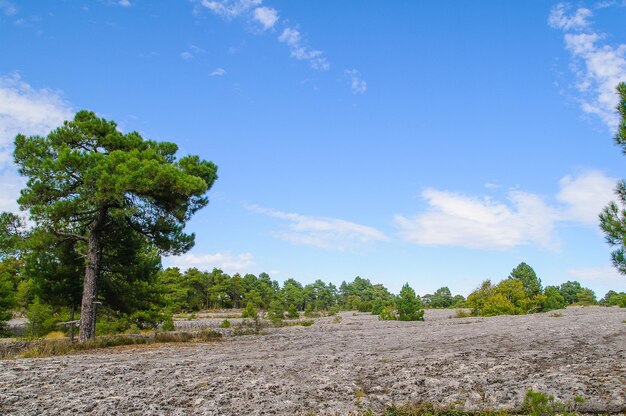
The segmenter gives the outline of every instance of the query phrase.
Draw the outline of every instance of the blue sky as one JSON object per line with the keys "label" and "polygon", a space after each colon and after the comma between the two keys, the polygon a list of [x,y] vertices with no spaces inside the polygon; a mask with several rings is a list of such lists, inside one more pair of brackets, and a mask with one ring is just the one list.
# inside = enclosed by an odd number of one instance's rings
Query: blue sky
{"label": "blue sky", "polygon": [[521,261],[531,264],[545,285],[576,279],[602,296],[609,289],[626,290],[626,277],[619,277],[610,266],[610,250],[598,228],[597,214],[611,198],[616,179],[624,177],[624,158],[612,140],[617,122],[615,84],[626,79],[626,3],[618,1],[564,3],[483,1],[479,2],[433,1],[408,2],[225,0],[150,2],[145,0],[56,2],[0,0],[0,180],[0,210],[16,210],[15,198],[23,182],[10,162],[11,143],[16,133],[45,134],[79,109],[89,109],[117,122],[124,131],[137,130],[147,138],[177,142],[181,154],[197,154],[218,164],[220,177],[209,194],[211,203],[187,225],[197,236],[195,248],[186,255],[163,260],[166,266],[221,268],[230,273],[267,272],[279,282],[291,277],[306,283],[318,278],[338,284],[359,275],[398,291],[406,281],[422,295],[445,285],[465,296],[484,279],[501,280]]}

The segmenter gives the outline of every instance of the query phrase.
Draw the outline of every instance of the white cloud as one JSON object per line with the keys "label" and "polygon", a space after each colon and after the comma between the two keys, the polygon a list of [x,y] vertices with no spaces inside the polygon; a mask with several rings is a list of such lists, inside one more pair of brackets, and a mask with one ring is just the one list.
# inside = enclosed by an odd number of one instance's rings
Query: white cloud
{"label": "white cloud", "polygon": [[273,27],[279,19],[277,11],[275,9],[267,7],[259,7],[254,10],[254,19],[258,22],[263,26],[263,30],[269,29]]}
{"label": "white cloud", "polygon": [[363,95],[367,90],[367,85],[366,81],[362,79],[360,73],[355,69],[350,70],[345,70],[344,73],[345,76],[349,81],[352,93],[356,95]]}
{"label": "white cloud", "polygon": [[618,96],[616,92],[616,86],[621,82],[626,82],[626,44],[612,45],[600,44],[606,39],[606,35],[594,30],[589,20],[592,16],[592,12],[585,8],[580,8],[570,15],[566,14],[568,7],[562,3],[553,8],[549,18],[550,26],[563,30],[566,48],[570,51],[573,60],[572,65],[576,79],[577,99],[585,113],[595,115],[600,118],[605,125],[613,131],[617,126],[619,119],[615,109],[618,103]]}
{"label": "white cloud", "polygon": [[184,60],[191,60],[193,58],[193,54],[190,52],[186,51],[181,53],[181,58]]}
{"label": "white cloud", "polygon": [[11,156],[14,138],[19,133],[27,135],[45,135],[53,129],[61,125],[64,120],[71,118],[72,112],[68,104],[64,101],[59,93],[46,89],[36,89],[23,81],[17,73],[7,76],[0,76],[0,184],[0,210],[18,212],[16,200],[25,181],[18,175]]}
{"label": "white cloud", "polygon": [[[261,33],[271,28],[275,27],[280,18],[277,10],[271,7],[261,6],[263,0],[201,0],[200,4],[213,13],[227,20],[242,16],[251,22],[255,22],[261,25]],[[297,60],[307,61],[313,69],[325,71],[330,69],[330,64],[327,59],[323,56],[323,51],[311,48],[303,42],[300,32],[296,28],[290,27],[286,27],[277,38],[281,43],[285,43],[289,47],[290,55]]]}
{"label": "white cloud", "polygon": [[261,207],[252,204],[248,209],[266,216],[283,220],[287,222],[287,230],[274,232],[274,236],[289,242],[296,244],[343,251],[371,242],[388,240],[387,236],[374,228],[335,218],[306,216],[294,213],[289,213]]}
{"label": "white cloud", "polygon": [[618,179],[608,177],[597,171],[589,171],[576,177],[568,176],[562,178],[560,182],[560,191],[557,195],[557,199],[566,205],[562,213],[562,219],[582,223],[591,226],[597,226],[598,222],[598,216],[602,210],[611,200],[615,199],[614,190]]}
{"label": "white cloud", "polygon": [[227,72],[222,68],[217,68],[211,72],[210,75],[211,76],[222,76],[226,74]]}
{"label": "white cloud", "polygon": [[553,248],[557,245],[552,235],[554,212],[539,196],[525,192],[513,191],[509,193],[509,204],[485,198],[470,197],[457,193],[429,188],[422,192],[422,198],[426,200],[430,209],[411,218],[396,214],[394,220],[400,234],[405,240],[419,245],[440,246],[444,245],[488,249],[505,249],[524,244],[535,243],[541,246]]}
{"label": "white cloud", "polygon": [[570,7],[568,4],[560,3],[553,7],[550,14],[548,22],[552,27],[565,30],[570,30],[583,29],[589,26],[590,24],[588,20],[592,15],[591,9],[583,8],[577,9],[575,13],[570,15],[566,14]]}
{"label": "white cloud", "polygon": [[200,4],[212,12],[226,19],[232,19],[250,11],[251,10],[262,3],[262,0],[202,0]]}
{"label": "white cloud", "polygon": [[323,52],[318,50],[314,50],[303,44],[300,32],[296,29],[287,27],[282,32],[277,39],[282,43],[284,43],[289,47],[291,56],[296,59],[308,61],[310,66],[314,69],[321,70],[330,70],[330,64],[325,57],[322,56]]}
{"label": "white cloud", "polygon": [[467,196],[459,193],[428,188],[421,195],[428,205],[428,209],[411,217],[396,214],[394,221],[400,235],[405,240],[414,244],[430,246],[455,246],[482,249],[507,249],[522,245],[533,244],[550,249],[558,248],[558,241],[554,232],[555,226],[564,222],[572,222],[586,226],[597,227],[599,214],[604,206],[613,198],[612,190],[616,180],[596,171],[589,171],[576,176],[565,176],[559,183],[560,189],[555,198],[560,204],[549,205],[541,196],[531,193],[519,191],[509,191],[505,202],[494,200],[488,197]]}
{"label": "white cloud", "polygon": [[63,99],[60,93],[45,89],[36,89],[22,80],[18,73],[7,76],[0,76],[0,160],[6,161],[6,155],[10,150],[13,140],[18,133],[30,135],[38,134],[42,135],[61,125],[64,120],[71,118],[72,114],[70,107]]}
{"label": "white cloud", "polygon": [[132,5],[130,1],[128,0],[119,0],[117,4],[123,7],[130,7]]}
{"label": "white cloud", "polygon": [[203,270],[211,270],[216,267],[227,273],[242,272],[248,271],[255,265],[254,256],[250,253],[244,253],[237,255],[233,255],[227,252],[221,253],[219,252],[214,254],[191,254],[189,253],[178,256],[167,257],[164,262],[170,267],[178,267],[182,269],[186,269],[194,267]]}

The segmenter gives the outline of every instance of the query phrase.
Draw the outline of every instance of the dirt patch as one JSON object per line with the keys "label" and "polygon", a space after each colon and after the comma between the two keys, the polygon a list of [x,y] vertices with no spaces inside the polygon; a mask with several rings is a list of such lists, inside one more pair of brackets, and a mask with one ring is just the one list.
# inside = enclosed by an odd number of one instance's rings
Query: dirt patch
{"label": "dirt patch", "polygon": [[586,308],[568,308],[560,318],[545,314],[510,317],[450,319],[450,311],[427,311],[425,322],[378,321],[373,315],[342,313],[339,324],[333,317],[318,318],[312,327],[290,327],[267,330],[265,334],[227,338],[221,343],[174,345],[145,349],[124,349],[81,355],[0,362],[0,413],[15,415],[63,414],[88,413],[106,415],[177,415],[196,414],[207,415],[342,414],[368,408],[379,411],[391,403],[430,401],[443,406],[455,405],[462,409],[513,408],[520,404],[527,389],[531,388],[554,395],[559,401],[581,396],[587,400],[579,410],[599,412],[626,411],[626,309],[590,307]]}

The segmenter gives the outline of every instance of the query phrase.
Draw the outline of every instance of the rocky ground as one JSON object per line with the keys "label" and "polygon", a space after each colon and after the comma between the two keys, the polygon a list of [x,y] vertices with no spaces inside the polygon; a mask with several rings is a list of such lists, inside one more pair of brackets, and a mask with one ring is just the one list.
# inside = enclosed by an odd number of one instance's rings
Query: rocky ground
{"label": "rocky ground", "polygon": [[[85,354],[39,359],[14,359],[0,362],[0,414],[13,415],[71,414],[122,415],[266,415],[345,414],[367,408],[380,412],[387,404],[424,401],[467,409],[516,408],[529,388],[551,394],[565,402],[579,395],[587,400],[578,409],[587,412],[626,412],[626,309],[589,307],[533,315],[451,319],[449,311],[427,311],[425,322],[379,321],[371,315],[342,313],[340,321],[334,317],[318,318],[313,326],[271,329],[260,335],[225,337],[223,341],[203,344],[176,344],[102,350]],[[178,326],[217,325],[223,318],[205,318],[195,321],[177,321]]]}

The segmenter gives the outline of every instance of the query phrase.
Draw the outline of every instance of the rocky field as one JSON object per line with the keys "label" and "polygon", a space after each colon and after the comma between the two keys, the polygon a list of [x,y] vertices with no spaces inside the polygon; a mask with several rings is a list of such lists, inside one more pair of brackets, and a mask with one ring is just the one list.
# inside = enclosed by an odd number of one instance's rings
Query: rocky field
{"label": "rocky field", "polygon": [[[580,395],[587,400],[578,409],[584,412],[626,412],[626,309],[589,307],[533,315],[451,319],[449,311],[427,311],[425,322],[378,321],[376,317],[364,314],[342,313],[337,317],[316,318],[313,326],[267,329],[260,335],[225,337],[222,341],[203,344],[171,344],[160,346],[126,347],[60,357],[0,361],[0,415],[82,414],[111,415],[304,415],[310,413],[323,415],[346,414],[369,408],[379,413],[387,404],[425,401],[466,409],[510,409],[519,406],[528,388],[551,394],[564,402]],[[178,327],[217,325],[223,318],[205,318],[194,321],[178,321]]]}

